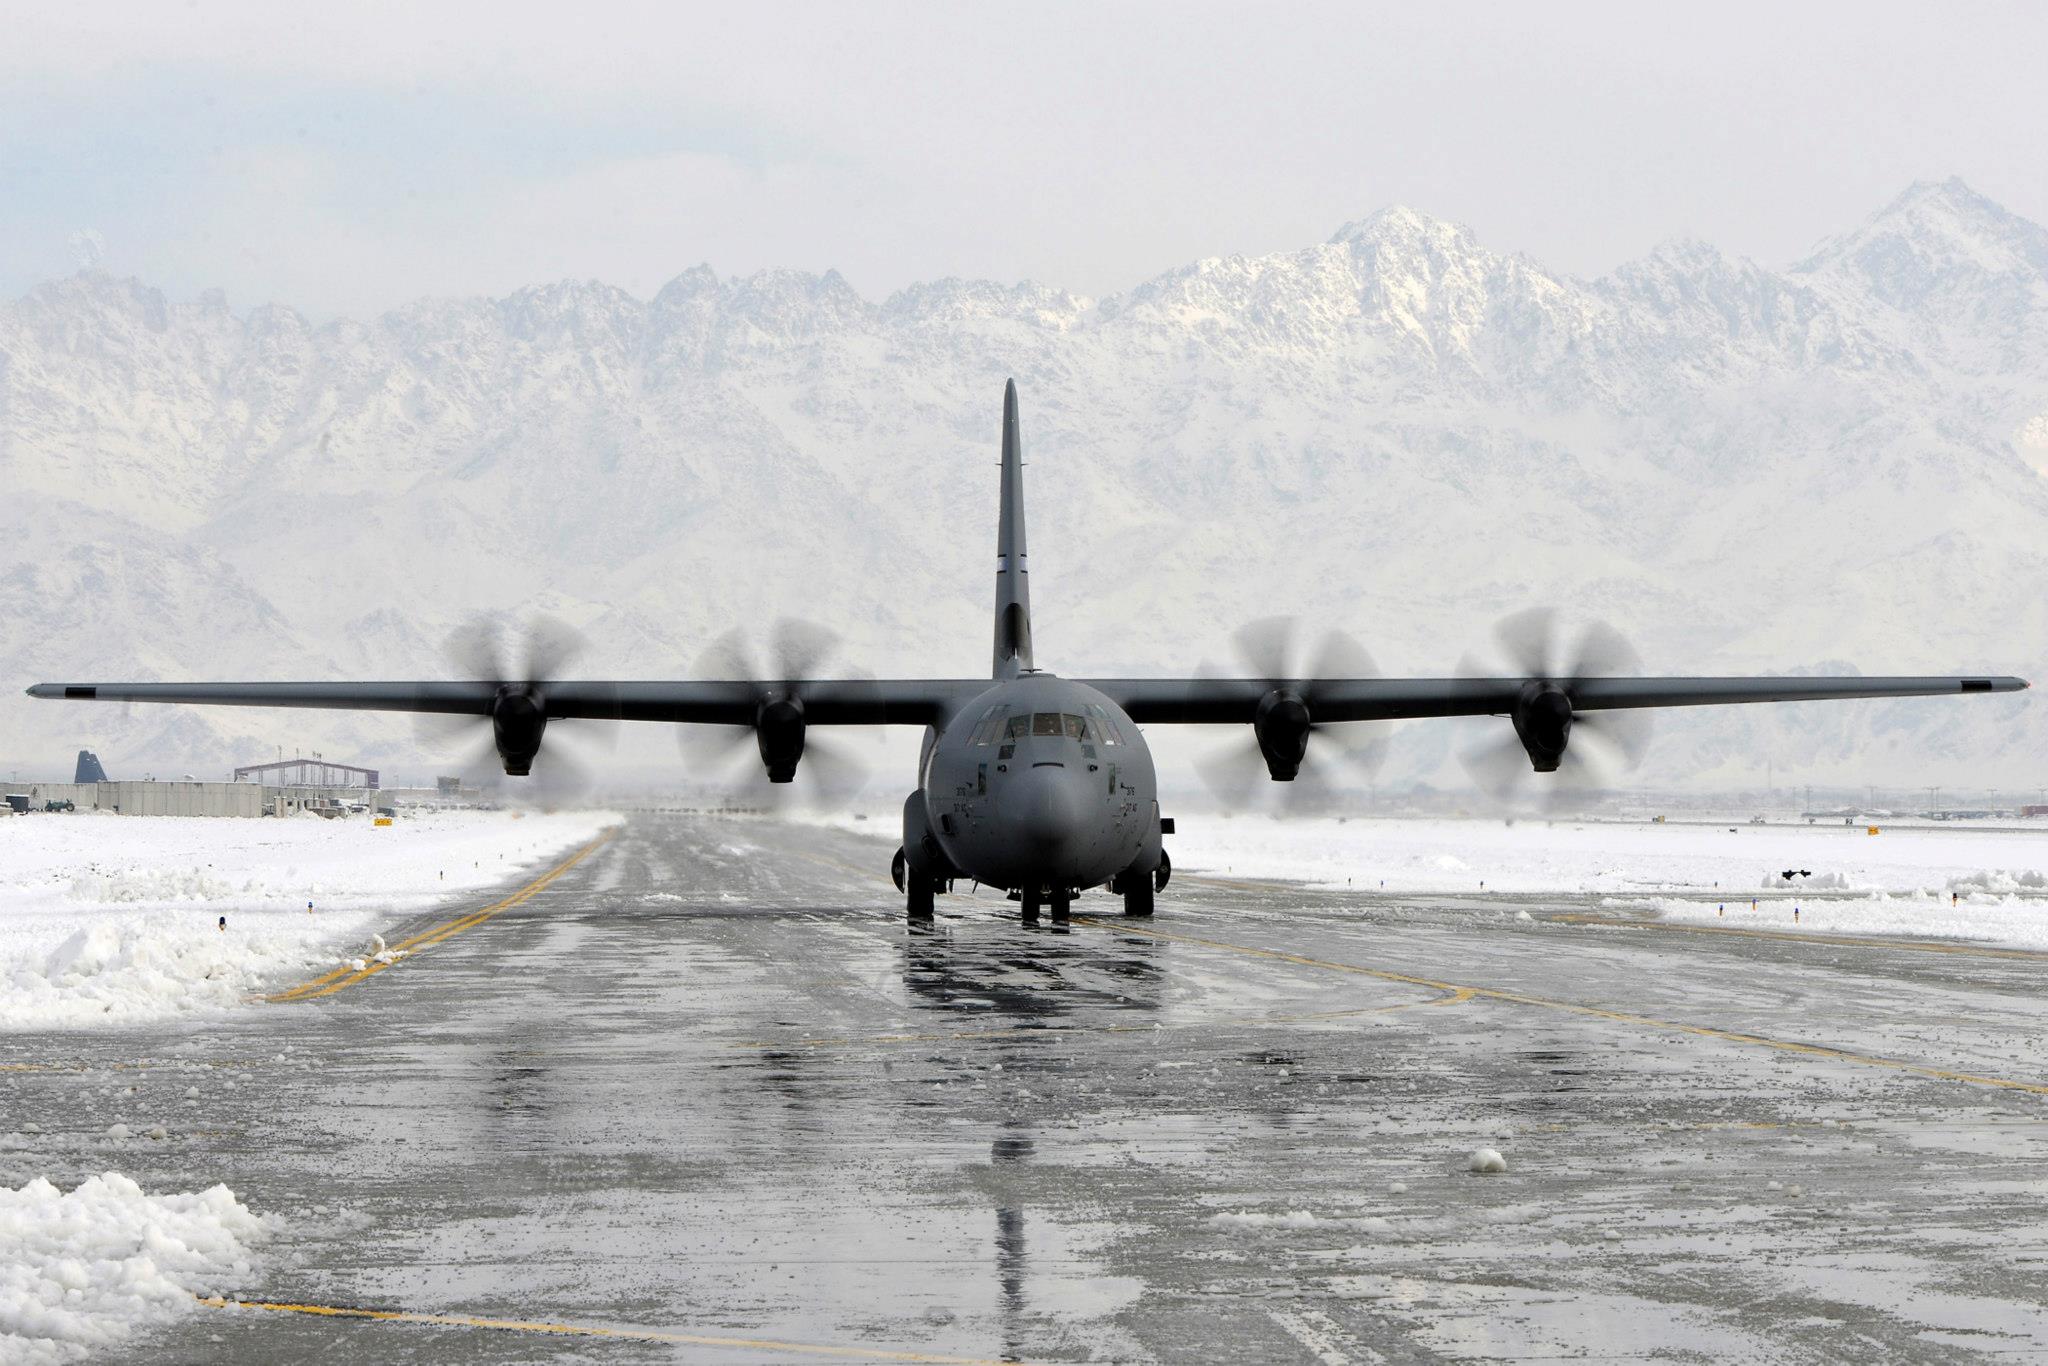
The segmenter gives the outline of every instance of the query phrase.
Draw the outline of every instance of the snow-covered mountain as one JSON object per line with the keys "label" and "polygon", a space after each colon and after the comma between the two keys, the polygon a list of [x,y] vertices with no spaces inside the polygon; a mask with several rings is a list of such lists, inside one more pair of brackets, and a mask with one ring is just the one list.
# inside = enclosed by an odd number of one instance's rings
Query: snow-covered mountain
{"label": "snow-covered mountain", "polygon": [[[881,673],[981,674],[986,667],[1000,387],[1013,374],[1024,398],[1039,660],[1066,673],[1178,671],[1227,651],[1231,626],[1281,610],[1354,630],[1388,672],[1449,673],[1501,615],[1539,601],[1615,622],[1656,672],[2048,670],[2048,234],[1953,181],[1921,186],[1784,271],[1682,241],[1589,283],[1487,249],[1462,227],[1389,207],[1300,252],[1198,261],[1099,302],[1036,285],[940,280],[871,303],[835,274],[684,272],[648,301],[595,282],[541,285],[502,299],[427,300],[374,320],[313,325],[284,306],[238,313],[217,293],[178,303],[137,282],[81,273],[0,308],[0,679],[446,675],[439,642],[474,611],[565,617],[595,642],[580,673],[677,677],[716,633],[790,613],[839,625],[853,662]],[[1773,763],[1781,781],[2038,783],[2048,763],[2048,713],[2024,698],[1716,711],[1667,721],[1646,778],[1734,783]],[[9,687],[0,707],[0,760],[46,767],[88,743],[120,770],[151,764],[207,769],[300,743],[393,763],[413,747],[410,726],[384,718],[32,704]],[[1462,723],[1403,727],[1390,776],[1453,781]]]}

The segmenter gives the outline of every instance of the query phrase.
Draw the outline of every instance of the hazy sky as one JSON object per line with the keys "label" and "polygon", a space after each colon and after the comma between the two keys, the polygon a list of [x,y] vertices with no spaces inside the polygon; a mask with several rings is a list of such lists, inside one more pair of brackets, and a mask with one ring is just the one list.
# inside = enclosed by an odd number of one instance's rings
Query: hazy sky
{"label": "hazy sky", "polygon": [[104,243],[103,265],[187,295],[218,284],[238,306],[278,299],[319,315],[370,312],[423,294],[493,292],[564,276],[601,278],[645,295],[687,266],[837,268],[870,297],[942,274],[1035,279],[1100,296],[1200,256],[1298,248],[1391,201],[1470,224],[1489,245],[1588,276],[1682,234],[1780,265],[1871,213],[1913,180],[1959,175],[2021,215],[2048,222],[2048,5],[1403,5],[810,5],[672,5],[26,4],[0,1],[0,295],[73,270],[88,232]]}

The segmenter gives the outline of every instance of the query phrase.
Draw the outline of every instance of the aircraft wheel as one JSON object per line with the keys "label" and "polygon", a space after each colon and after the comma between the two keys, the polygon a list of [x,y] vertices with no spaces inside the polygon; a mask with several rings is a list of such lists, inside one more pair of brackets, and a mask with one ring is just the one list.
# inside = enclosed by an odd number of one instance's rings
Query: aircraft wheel
{"label": "aircraft wheel", "polygon": [[1154,912],[1155,889],[1150,877],[1140,876],[1125,878],[1123,888],[1124,912],[1127,916],[1140,917],[1150,917]]}
{"label": "aircraft wheel", "polygon": [[929,921],[934,917],[935,903],[935,887],[932,879],[913,873],[908,877],[907,896],[907,915],[912,920]]}
{"label": "aircraft wheel", "polygon": [[1053,891],[1050,898],[1051,908],[1051,918],[1056,923],[1066,923],[1070,917],[1072,895],[1063,889]]}
{"label": "aircraft wheel", "polygon": [[1027,886],[1021,890],[1020,897],[1021,918],[1028,922],[1036,922],[1040,916],[1042,893],[1039,888]]}

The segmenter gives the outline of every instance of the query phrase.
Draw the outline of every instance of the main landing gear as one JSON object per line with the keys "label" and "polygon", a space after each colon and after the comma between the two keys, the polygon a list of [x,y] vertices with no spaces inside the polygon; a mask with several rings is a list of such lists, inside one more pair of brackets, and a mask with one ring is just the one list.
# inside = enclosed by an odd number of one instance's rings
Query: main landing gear
{"label": "main landing gear", "polygon": [[1111,890],[1122,895],[1124,902],[1124,913],[1130,917],[1149,917],[1154,914],[1155,895],[1167,885],[1171,875],[1171,861],[1162,851],[1156,868],[1146,873],[1129,868],[1112,881]]}
{"label": "main landing gear", "polygon": [[897,888],[906,895],[907,918],[914,923],[930,923],[934,918],[936,892],[949,889],[943,882],[910,866],[904,850],[899,848],[892,861],[891,876]]}

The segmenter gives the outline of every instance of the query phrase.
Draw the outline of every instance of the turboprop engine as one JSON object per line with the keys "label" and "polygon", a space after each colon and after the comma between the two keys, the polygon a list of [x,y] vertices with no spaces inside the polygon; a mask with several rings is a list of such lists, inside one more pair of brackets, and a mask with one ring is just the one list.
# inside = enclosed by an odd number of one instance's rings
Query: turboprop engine
{"label": "turboprop engine", "polygon": [[547,720],[544,697],[533,688],[506,684],[500,688],[491,713],[493,741],[507,776],[527,776],[539,752]]}
{"label": "turboprop engine", "polygon": [[1549,680],[1531,680],[1523,685],[1511,712],[1513,726],[1535,772],[1555,772],[1567,750],[1574,716],[1570,697],[1563,687]]}

